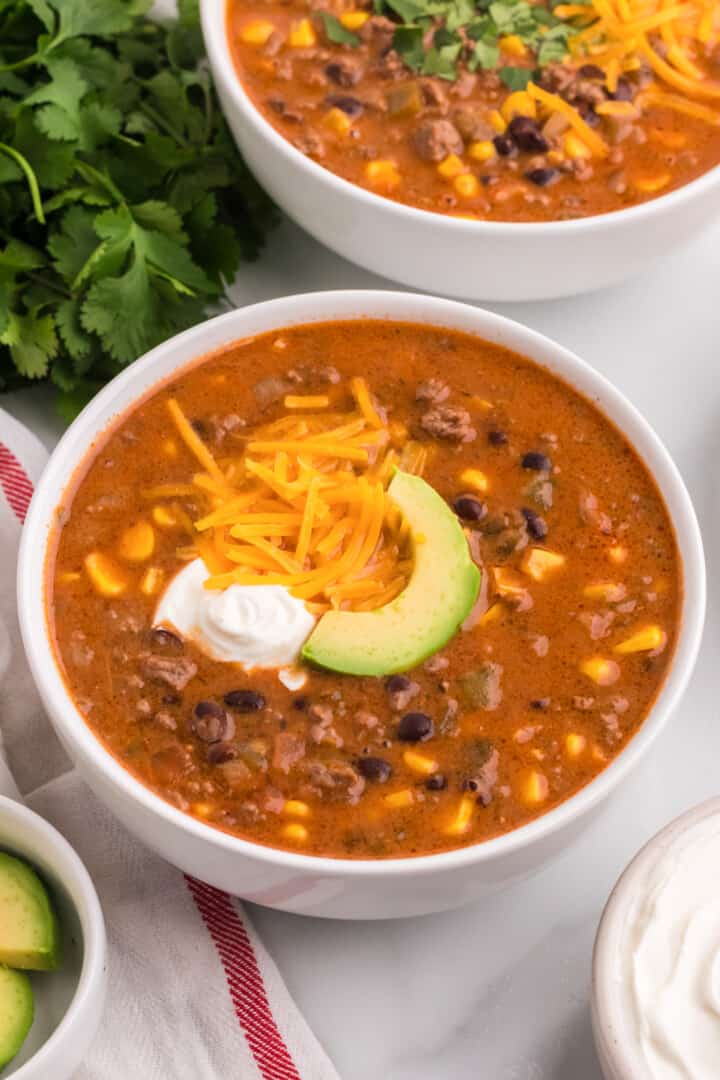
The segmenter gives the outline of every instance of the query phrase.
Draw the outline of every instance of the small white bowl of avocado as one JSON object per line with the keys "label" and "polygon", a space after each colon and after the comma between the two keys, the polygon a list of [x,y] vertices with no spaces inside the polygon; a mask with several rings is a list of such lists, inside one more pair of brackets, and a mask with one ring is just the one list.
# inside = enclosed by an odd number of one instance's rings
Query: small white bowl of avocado
{"label": "small white bowl of avocado", "polygon": [[104,1002],[106,979],[106,936],[101,908],[92,881],[75,851],[55,828],[31,810],[10,798],[0,797],[0,1080],[68,1080],[82,1061],[99,1024]]}

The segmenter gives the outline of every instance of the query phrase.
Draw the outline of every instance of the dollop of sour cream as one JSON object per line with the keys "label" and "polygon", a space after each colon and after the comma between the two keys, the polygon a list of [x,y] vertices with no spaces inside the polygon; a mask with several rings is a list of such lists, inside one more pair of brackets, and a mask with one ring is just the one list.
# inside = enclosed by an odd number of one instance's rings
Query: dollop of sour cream
{"label": "dollop of sour cream", "polygon": [[638,885],[637,899],[630,911],[625,933],[623,981],[630,998],[631,1026],[652,1080],[716,1080],[720,1073],[720,815],[700,821],[674,839]]}
{"label": "dollop of sour cream", "polygon": [[223,590],[210,590],[203,588],[209,572],[200,558],[191,562],[174,576],[165,590],[155,610],[154,624],[174,628],[183,638],[191,640],[209,657],[217,661],[238,663],[246,667],[277,668],[293,664],[315,624],[315,619],[302,602],[281,585],[232,585]]}

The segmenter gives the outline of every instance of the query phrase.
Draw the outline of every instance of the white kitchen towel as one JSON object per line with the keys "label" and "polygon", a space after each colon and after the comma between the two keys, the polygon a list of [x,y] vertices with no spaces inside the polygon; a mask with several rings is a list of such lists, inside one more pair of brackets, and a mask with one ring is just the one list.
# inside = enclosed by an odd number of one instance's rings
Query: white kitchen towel
{"label": "white kitchen towel", "polygon": [[337,1073],[292,1001],[277,969],[255,933],[239,902],[221,891],[188,877],[144,848],[113,819],[70,766],[44,714],[27,669],[18,632],[15,599],[15,563],[21,527],[33,489],[47,458],[36,438],[0,408],[0,738],[0,792],[18,798],[18,788],[29,805],[57,827],[81,855],[94,881],[104,910],[109,939],[109,993],[102,1027],[76,1080],[314,1080],[338,1080]]}

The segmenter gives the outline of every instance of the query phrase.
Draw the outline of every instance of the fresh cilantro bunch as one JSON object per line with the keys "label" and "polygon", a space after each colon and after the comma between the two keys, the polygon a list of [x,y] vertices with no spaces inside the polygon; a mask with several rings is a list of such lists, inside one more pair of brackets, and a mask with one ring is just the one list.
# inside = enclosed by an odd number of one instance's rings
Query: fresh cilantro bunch
{"label": "fresh cilantro bunch", "polygon": [[[451,81],[457,78],[462,60],[469,70],[498,70],[499,77],[511,90],[524,89],[535,73],[535,68],[527,66],[499,66],[501,53],[500,38],[513,35],[519,38],[533,54],[537,67],[541,68],[553,61],[561,61],[568,51],[568,38],[578,29],[572,23],[557,17],[552,10],[561,0],[553,0],[547,5],[520,0],[374,0],[375,12],[391,18],[398,23],[392,44],[408,68],[423,75],[439,77]],[[345,29],[335,17],[323,14],[326,32],[331,41],[357,47],[361,38]],[[434,32],[428,44],[427,32],[434,27]],[[580,5],[591,0],[579,0]]]}
{"label": "fresh cilantro bunch", "polygon": [[180,0],[178,21],[164,27],[146,18],[151,0],[0,0],[0,391],[48,376],[59,389],[62,414],[70,418],[104,382],[145,350],[202,318],[206,309],[224,295],[223,282],[232,279],[241,258],[254,258],[274,217],[273,207],[248,173],[222,118],[206,67],[196,0]]}

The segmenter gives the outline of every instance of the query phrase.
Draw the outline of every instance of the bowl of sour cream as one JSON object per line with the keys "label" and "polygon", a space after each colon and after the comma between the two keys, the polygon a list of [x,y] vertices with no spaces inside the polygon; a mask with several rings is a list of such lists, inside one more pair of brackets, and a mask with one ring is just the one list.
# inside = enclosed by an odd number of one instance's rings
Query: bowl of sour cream
{"label": "bowl of sour cream", "polygon": [[701,804],[669,824],[641,850],[623,873],[611,895],[600,922],[593,957],[592,1020],[597,1051],[606,1080],[716,1080],[720,1075],[720,797]]}

